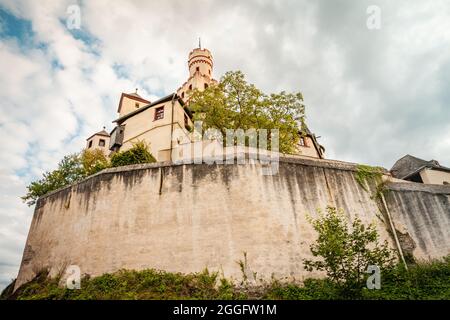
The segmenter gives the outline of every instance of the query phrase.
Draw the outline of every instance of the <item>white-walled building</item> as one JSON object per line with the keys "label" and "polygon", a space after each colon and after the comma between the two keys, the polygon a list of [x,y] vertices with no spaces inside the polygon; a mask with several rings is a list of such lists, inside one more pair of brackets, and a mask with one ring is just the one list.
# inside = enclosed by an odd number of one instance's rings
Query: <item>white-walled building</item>
{"label": "white-walled building", "polygon": [[[218,83],[212,76],[214,63],[211,52],[207,49],[199,47],[192,50],[188,57],[188,65],[189,77],[175,92],[153,102],[142,97],[137,93],[122,93],[117,110],[118,118],[112,122],[116,125],[109,135],[105,130],[95,134],[88,139],[86,148],[100,147],[107,153],[126,150],[132,147],[133,143],[144,140],[149,146],[151,152],[157,161],[173,161],[182,156],[183,152],[175,149],[183,147],[186,151],[186,144],[193,143],[192,132],[193,127],[192,114],[188,107],[191,92],[196,89],[201,91]],[[297,149],[299,154],[306,157],[323,158],[325,149],[319,144],[315,135],[306,128],[306,132],[298,132],[301,136]],[[103,140],[107,141],[106,148],[103,144]]]}

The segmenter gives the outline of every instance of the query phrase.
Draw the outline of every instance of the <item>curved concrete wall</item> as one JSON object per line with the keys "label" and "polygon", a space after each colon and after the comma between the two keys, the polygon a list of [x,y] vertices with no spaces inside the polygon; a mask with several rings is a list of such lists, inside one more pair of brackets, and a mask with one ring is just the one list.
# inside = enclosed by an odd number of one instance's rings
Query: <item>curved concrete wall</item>
{"label": "curved concrete wall", "polygon": [[[186,164],[182,165],[156,164],[132,166],[106,170],[80,183],[53,193],[39,200],[36,207],[17,281],[16,287],[32,278],[36,272],[44,268],[49,268],[53,276],[70,265],[79,265],[83,274],[98,275],[124,268],[135,269],[152,268],[181,272],[196,272],[206,268],[222,272],[225,277],[241,279],[242,275],[237,261],[243,260],[246,252],[249,275],[256,271],[258,278],[268,279],[272,276],[300,280],[304,277],[314,275],[304,270],[302,260],[311,257],[309,247],[317,236],[306,219],[307,215],[314,216],[319,208],[323,210],[329,205],[344,209],[350,221],[357,216],[365,223],[375,222],[383,239],[393,244],[388,226],[370,194],[360,187],[354,177],[355,165],[341,162],[280,157],[278,175],[262,176],[262,165],[254,163],[228,165]],[[437,257],[449,253],[449,234],[442,235],[449,222],[449,193],[424,194],[413,191],[403,191],[398,186],[389,200],[389,207],[396,220],[396,229],[403,229],[418,246],[421,256]],[[425,208],[411,203],[417,197],[436,204]],[[429,212],[442,199],[446,199],[436,211]],[[432,218],[422,220],[423,214]],[[420,224],[414,224],[415,219],[420,220]]]}

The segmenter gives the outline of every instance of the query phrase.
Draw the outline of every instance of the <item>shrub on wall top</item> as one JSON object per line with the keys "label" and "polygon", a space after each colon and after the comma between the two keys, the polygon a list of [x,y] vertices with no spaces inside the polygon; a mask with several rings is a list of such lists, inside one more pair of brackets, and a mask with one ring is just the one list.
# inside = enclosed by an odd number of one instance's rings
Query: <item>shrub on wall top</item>
{"label": "shrub on wall top", "polygon": [[150,152],[148,146],[145,142],[141,141],[136,143],[135,143],[131,149],[122,152],[118,152],[112,155],[111,160],[111,166],[114,167],[129,165],[133,164],[150,163],[156,162],[156,160]]}
{"label": "shrub on wall top", "polygon": [[108,158],[103,152],[102,150],[98,149],[88,150],[90,149],[86,149],[81,153],[80,160],[86,176],[89,176],[109,167],[110,166]]}

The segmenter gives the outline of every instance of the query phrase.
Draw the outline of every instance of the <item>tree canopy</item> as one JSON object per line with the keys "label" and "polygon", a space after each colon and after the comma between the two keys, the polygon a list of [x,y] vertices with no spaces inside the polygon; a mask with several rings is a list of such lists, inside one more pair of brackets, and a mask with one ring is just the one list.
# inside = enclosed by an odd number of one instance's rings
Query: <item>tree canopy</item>
{"label": "tree canopy", "polygon": [[90,150],[86,149],[81,152],[68,155],[63,158],[58,165],[57,169],[50,172],[48,171],[44,173],[42,178],[32,182],[27,187],[27,194],[20,198],[30,206],[34,205],[38,198],[50,192],[77,182],[106,168],[135,164],[154,162],[156,161],[150,152],[148,145],[142,142],[137,142],[133,147],[126,151],[114,153],[110,161],[108,157],[104,155],[103,151],[99,149]]}
{"label": "tree canopy", "polygon": [[34,205],[39,197],[55,190],[80,180],[85,177],[85,172],[82,165],[80,154],[76,153],[65,156],[59,163],[57,169],[50,172],[48,171],[44,173],[42,178],[36,181],[31,182],[27,187],[28,193],[22,197],[22,200],[28,204],[29,206]]}
{"label": "tree canopy", "polygon": [[303,260],[306,270],[311,271],[316,270],[325,271],[329,279],[337,285],[341,286],[344,290],[355,289],[360,289],[364,284],[364,279],[366,275],[366,271],[369,265],[375,265],[379,267],[381,271],[390,270],[394,265],[395,259],[393,254],[387,243],[379,244],[378,241],[379,236],[374,224],[367,226],[362,223],[360,219],[356,218],[353,221],[350,228],[342,211],[340,211],[333,207],[328,207],[325,214],[321,214],[318,219],[311,221],[313,227],[318,234],[318,239],[310,248],[312,255],[322,259],[314,260]]}
{"label": "tree canopy", "polygon": [[125,151],[121,152],[114,153],[111,158],[111,167],[115,167],[133,164],[149,163],[156,162],[156,160],[153,156],[149,151],[148,145],[142,141],[134,143],[133,147]]}
{"label": "tree canopy", "polygon": [[225,74],[217,85],[210,86],[203,91],[194,90],[191,94],[189,107],[194,112],[194,121],[202,121],[203,131],[212,128],[219,130],[224,138],[226,137],[226,129],[242,130],[255,129],[258,133],[259,129],[265,129],[269,132],[273,129],[279,129],[279,151],[285,153],[294,153],[299,140],[299,131],[304,124],[305,114],[305,107],[303,103],[303,97],[301,93],[287,93],[283,91],[276,94],[266,94],[245,80],[244,74],[239,71],[230,71]]}

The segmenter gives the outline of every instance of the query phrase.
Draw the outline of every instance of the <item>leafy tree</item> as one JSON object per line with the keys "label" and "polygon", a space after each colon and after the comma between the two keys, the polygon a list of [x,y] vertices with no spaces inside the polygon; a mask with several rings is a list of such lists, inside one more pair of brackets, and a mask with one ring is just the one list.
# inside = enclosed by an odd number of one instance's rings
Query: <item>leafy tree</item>
{"label": "leafy tree", "polygon": [[241,129],[245,130],[254,129],[259,133],[259,129],[265,129],[269,131],[273,129],[279,129],[279,151],[286,153],[294,153],[299,140],[298,132],[300,126],[304,125],[304,108],[302,93],[287,93],[283,91],[277,94],[266,95],[252,84],[247,83],[242,72],[238,71],[234,72],[230,71],[225,74],[217,85],[211,86],[202,91],[194,90],[190,97],[190,107],[194,114],[194,121],[199,120],[203,122],[203,130],[214,128],[220,131],[225,140],[225,129]]}
{"label": "leafy tree", "polygon": [[44,173],[42,178],[36,181],[31,182],[27,187],[28,193],[24,196],[20,198],[30,206],[34,205],[38,198],[50,192],[66,186],[81,180],[88,176],[96,173],[111,166],[115,167],[125,165],[142,163],[157,162],[148,150],[148,146],[143,142],[138,142],[130,149],[126,151],[114,154],[110,162],[100,149],[90,150],[85,150],[81,153],[77,153],[65,156],[59,164],[57,169],[53,171]]}
{"label": "leafy tree", "polygon": [[143,141],[139,141],[133,145],[133,147],[128,150],[122,152],[118,152],[112,155],[111,160],[111,167],[115,167],[134,164],[149,163],[156,162],[156,160],[150,152],[147,144]]}
{"label": "leafy tree", "polygon": [[85,172],[81,163],[79,154],[72,154],[64,157],[58,165],[57,169],[53,171],[44,173],[42,178],[31,183],[27,188],[28,191],[26,195],[22,197],[22,200],[30,206],[35,204],[38,198],[54,190],[58,189],[82,179],[86,176]]}
{"label": "leafy tree", "polygon": [[84,171],[87,176],[92,175],[110,166],[109,161],[102,150],[98,149],[88,150],[90,149],[85,149],[81,154],[81,162]]}
{"label": "leafy tree", "polygon": [[312,271],[314,270],[325,271],[329,279],[344,290],[350,293],[353,291],[359,292],[364,285],[365,273],[369,265],[375,265],[379,267],[381,271],[389,271],[394,265],[395,259],[386,241],[381,246],[378,241],[379,236],[374,224],[366,226],[357,218],[354,220],[350,229],[342,212],[333,207],[327,207],[325,215],[321,214],[317,220],[311,221],[313,227],[318,233],[318,237],[317,242],[311,245],[310,249],[314,257],[320,257],[323,259],[317,260],[304,260],[305,270]]}

